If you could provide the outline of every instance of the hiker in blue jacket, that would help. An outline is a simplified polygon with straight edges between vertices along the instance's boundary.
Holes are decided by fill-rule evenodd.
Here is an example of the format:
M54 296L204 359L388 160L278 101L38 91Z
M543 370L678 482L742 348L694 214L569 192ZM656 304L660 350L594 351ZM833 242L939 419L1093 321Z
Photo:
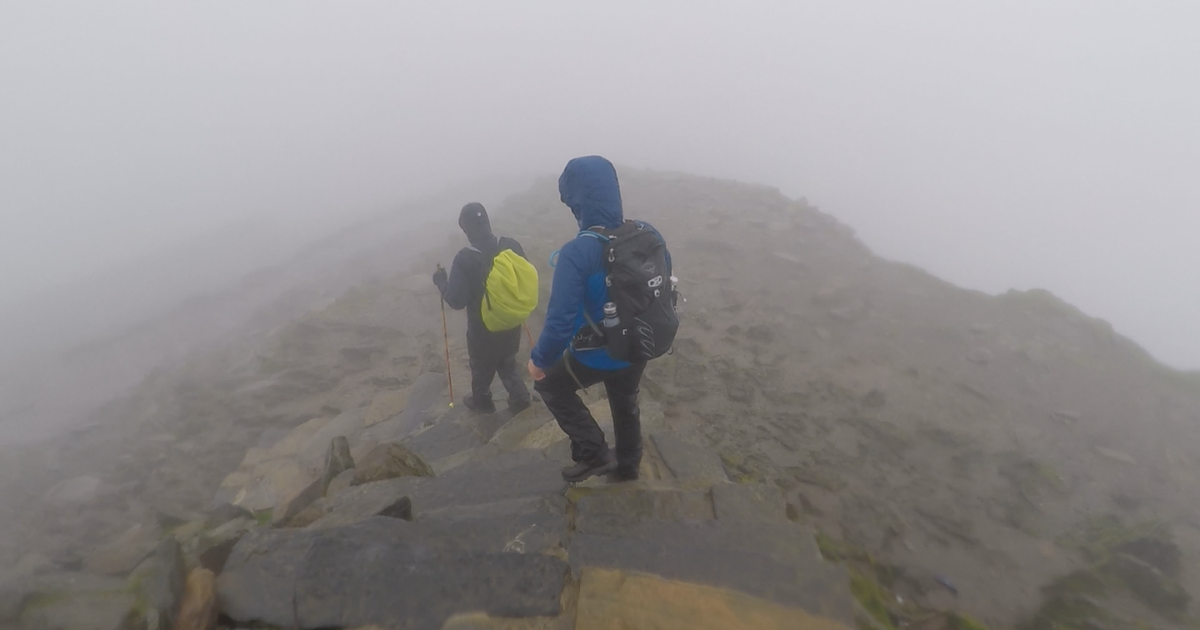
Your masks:
M560 198L573 212L581 232L558 251L544 326L528 365L536 390L570 440L573 465L562 469L563 478L573 483L606 473L611 481L637 480L642 452L638 393L645 362L629 363L612 358L583 313L587 313L593 322L603 321L603 306L608 300L605 263L603 259L604 237L587 231L591 228L615 229L624 222L618 177L612 164L604 157L592 156L571 159L559 179ZM581 389L603 382L613 417L616 447L615 459L607 444L605 435L577 393ZM667 255L668 274L671 263Z

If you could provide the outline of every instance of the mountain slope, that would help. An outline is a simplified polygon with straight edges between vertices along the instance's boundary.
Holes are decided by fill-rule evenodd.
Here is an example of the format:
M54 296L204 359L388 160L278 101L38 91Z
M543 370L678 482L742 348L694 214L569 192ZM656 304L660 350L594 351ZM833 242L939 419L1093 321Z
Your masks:
M1040 290L991 296L954 287L918 269L877 258L834 218L769 188L667 173L621 171L627 217L650 220L668 237L686 304L675 352L649 366L642 393L668 423L719 453L729 479L780 487L791 518L821 531L822 552L849 564L860 588L881 588L893 620L917 623L925 610L958 610L995 627L1064 622L1060 608L1110 627L1181 627L1189 613L1186 600L1154 598L1173 588L1200 594L1200 460L1200 379L1164 368L1109 327ZM197 354L180 369L158 372L128 399L105 410L106 423L86 434L43 446L59 464L49 473L27 455L22 471L46 484L76 475L94 475L111 488L109 499L80 518L66 517L39 503L22 515L26 548L87 548L119 534L129 522L161 513L201 512L251 446L269 447L307 420L370 414L393 394L407 392L425 373L444 371L438 300L426 276L435 261L448 261L460 244L449 218L445 230L421 236L426 249L395 258L397 276L363 281L332 304L275 331ZM548 254L577 230L548 178L493 210L496 231L520 239L549 286ZM461 315L451 314L452 375L459 394L466 384ZM1062 590L1092 578L1086 602Z

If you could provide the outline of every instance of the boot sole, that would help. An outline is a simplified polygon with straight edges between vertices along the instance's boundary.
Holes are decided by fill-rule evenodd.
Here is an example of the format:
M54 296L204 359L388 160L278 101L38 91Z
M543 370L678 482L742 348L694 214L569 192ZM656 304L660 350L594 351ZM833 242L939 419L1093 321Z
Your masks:
M617 468L617 462L613 461L605 464L596 468L590 469L585 473L579 476L569 476L563 473L563 479L570 483L577 483L588 479L592 477L606 475Z

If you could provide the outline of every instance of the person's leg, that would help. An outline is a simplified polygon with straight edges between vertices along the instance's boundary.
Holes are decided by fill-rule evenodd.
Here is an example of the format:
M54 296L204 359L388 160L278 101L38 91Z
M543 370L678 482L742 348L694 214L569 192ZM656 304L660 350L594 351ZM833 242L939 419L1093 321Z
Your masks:
M615 475L619 480L632 480L638 478L640 463L642 456L642 441L638 400L640 382L646 363L638 363L616 373L604 381L611 412L613 418L616 449L616 458L618 465Z
M573 477L601 468L608 468L595 474L605 474L611 470L611 466L607 466L612 460L603 432L578 394L581 385L586 387L602 381L606 373L588 368L567 355L546 372L546 378L536 382L534 388L541 396L547 407L571 442L572 459L580 465L564 469L564 477Z
M496 372L496 362L486 341L468 338L468 353L472 379L471 388L471 395L464 399L464 403L467 408L485 413L491 413L495 411L491 393L491 384Z
M531 402L531 396L517 369L515 353L502 359L498 367L497 373L509 396L508 401L509 407L515 409L522 409L529 406Z
M498 348L498 359L496 363L496 369L501 381L507 392L509 407L519 410L529 406L531 400L531 396L518 370L515 356L519 350L521 338L521 328L510 331L505 331L502 335L501 343Z

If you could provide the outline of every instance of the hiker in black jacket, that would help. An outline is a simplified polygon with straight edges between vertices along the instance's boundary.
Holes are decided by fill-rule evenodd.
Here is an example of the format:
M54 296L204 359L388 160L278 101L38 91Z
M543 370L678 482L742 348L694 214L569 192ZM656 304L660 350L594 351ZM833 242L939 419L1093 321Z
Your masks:
M469 409L485 413L494 413L496 408L492 399L491 386L494 376L498 374L509 396L509 407L514 413L531 406L531 395L518 372L515 357L520 345L521 328L497 332L488 331L483 322L481 311L486 276L495 255L504 249L509 249L524 258L525 254L520 244L512 238L494 236L486 210L480 203L470 203L463 207L458 220L471 245L460 250L455 257L448 278L445 269L439 269L432 277L447 305L456 310L467 309L467 344L472 377L472 393L464 398L463 403Z

